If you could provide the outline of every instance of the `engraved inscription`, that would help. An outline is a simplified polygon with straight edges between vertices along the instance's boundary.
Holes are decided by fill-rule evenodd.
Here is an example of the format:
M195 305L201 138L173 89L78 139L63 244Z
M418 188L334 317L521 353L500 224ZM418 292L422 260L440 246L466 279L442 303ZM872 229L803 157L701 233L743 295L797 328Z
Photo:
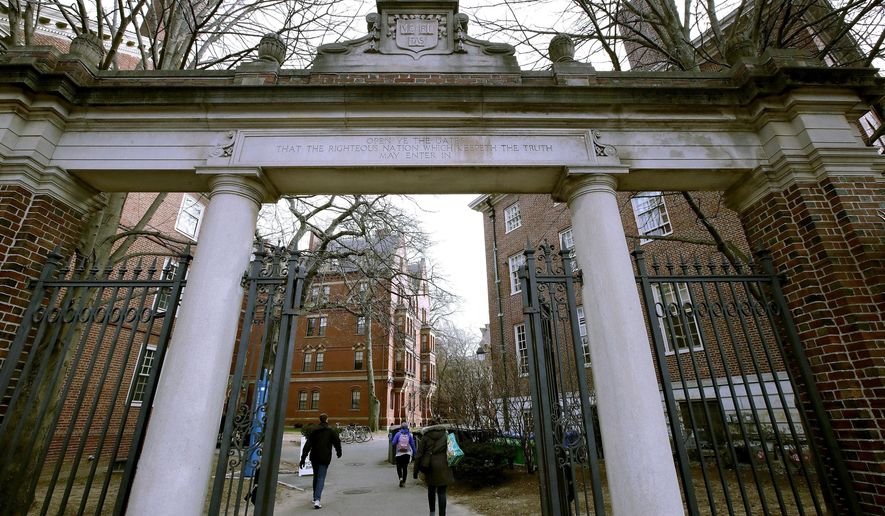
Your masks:
M536 135L518 134L474 135L289 135L247 134L244 138L241 150L234 158L236 162L259 164L284 164L292 166L424 166L433 165L446 166L483 164L515 166L526 165L570 165L587 164L597 160L591 153L592 146L583 134Z
M509 143L476 143L464 137L421 136L423 137L366 137L362 143L292 144L283 144L275 145L274 150L277 154L321 154L362 155L371 160L417 162L432 162L453 160L456 156L485 155L515 155L520 153L539 155L545 154L553 155L555 148L553 144L531 144L515 142Z

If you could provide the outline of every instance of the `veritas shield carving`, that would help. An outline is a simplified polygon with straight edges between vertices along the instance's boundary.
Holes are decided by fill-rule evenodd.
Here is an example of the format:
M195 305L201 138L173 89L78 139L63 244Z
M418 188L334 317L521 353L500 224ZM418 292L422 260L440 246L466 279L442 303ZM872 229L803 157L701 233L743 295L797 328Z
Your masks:
M392 28L395 32L396 45L402 49L415 52L431 49L437 46L442 32L444 37L445 25L445 16L430 14L400 14L391 16Z

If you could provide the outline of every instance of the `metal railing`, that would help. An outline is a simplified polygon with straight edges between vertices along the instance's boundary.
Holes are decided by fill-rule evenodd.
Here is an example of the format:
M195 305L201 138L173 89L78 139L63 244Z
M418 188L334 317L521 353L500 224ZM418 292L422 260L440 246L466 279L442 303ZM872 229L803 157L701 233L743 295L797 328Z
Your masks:
M671 435L671 441L688 514L827 514L832 508L834 487L849 504L853 494L837 444L831 432L822 432L828 451L826 468L805 418L813 418L818 428L830 428L813 380L768 255L761 254L759 267L730 263L722 258L663 260L653 257L649 268L643 251L637 249L633 255ZM809 394L806 406L796 400L799 392Z
M123 514L149 415L190 258L187 254L161 265L160 258L131 260L100 269L83 261L69 268L55 250L34 285L33 295L0 371L0 391L4 410L0 424L0 498L5 508L14 513L30 510L45 514Z

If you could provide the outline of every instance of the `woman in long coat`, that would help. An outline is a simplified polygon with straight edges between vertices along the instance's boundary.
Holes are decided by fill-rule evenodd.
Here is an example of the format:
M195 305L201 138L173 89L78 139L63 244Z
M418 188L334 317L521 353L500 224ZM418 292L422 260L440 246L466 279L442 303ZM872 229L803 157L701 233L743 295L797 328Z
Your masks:
M454 482L454 478L451 469L448 464L447 451L447 432L445 426L440 424L438 419L434 418L433 425L426 427L422 430L422 436L418 443L417 452L414 459L415 467L413 475L416 479L419 471L424 472L424 479L428 489L428 502L431 516L435 515L435 503L438 498L439 516L446 516L446 490L448 485Z

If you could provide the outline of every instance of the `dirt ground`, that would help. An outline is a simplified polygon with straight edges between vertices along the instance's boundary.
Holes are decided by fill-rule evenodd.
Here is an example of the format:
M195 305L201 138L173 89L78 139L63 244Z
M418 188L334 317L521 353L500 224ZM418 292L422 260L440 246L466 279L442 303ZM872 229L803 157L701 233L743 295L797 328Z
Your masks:
M507 470L505 474L505 480L499 485L477 489L462 482L457 482L449 491L451 499L467 506L478 513L486 515L532 516L541 514L539 489L536 475L530 475L520 470Z
M534 516L541 514L539 488L536 474L526 474L523 470L506 470L504 480L501 484L477 489L462 482L458 482L449 490L452 499L483 515ZM763 514L763 508L749 469L744 468L740 472L741 480L744 487L750 514ZM703 475L696 464L693 470L695 490L701 515L713 514L704 488ZM778 479L784 514L800 514L787 479L783 476ZM736 514L741 514L745 507L740 492L740 487L734 475L728 475L726 482L730 496L730 502ZM714 472L707 470L707 476L714 482L711 488L712 504L718 509L726 507L726 501L719 477ZM795 486L806 514L817 514L807 485L800 481ZM768 511L778 513L782 511L773 487L769 482L762 491L766 500ZM606 486L602 487L606 495L606 512L610 513L611 509ZM822 497L818 491L817 498L822 505ZM821 507L823 514L828 514L825 508Z

